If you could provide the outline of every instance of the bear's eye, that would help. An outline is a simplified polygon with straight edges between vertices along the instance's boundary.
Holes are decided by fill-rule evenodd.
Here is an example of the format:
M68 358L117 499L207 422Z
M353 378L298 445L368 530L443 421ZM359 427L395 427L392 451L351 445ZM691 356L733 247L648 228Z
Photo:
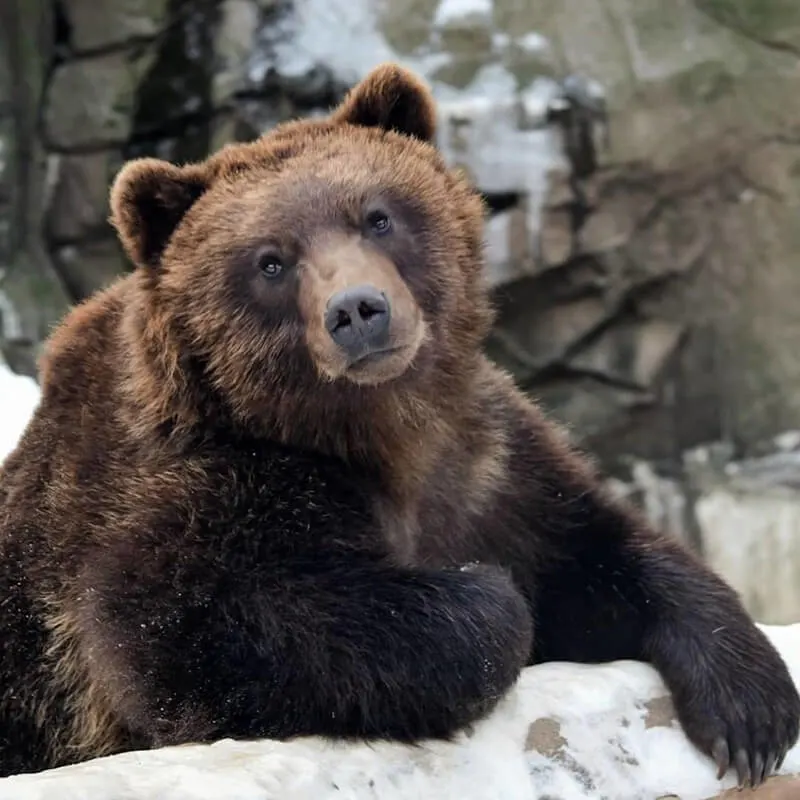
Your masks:
M257 256L257 263L258 267L264 276L271 279L279 276L285 267L280 257L271 251L262 251Z
M392 227L392 223L388 215L382 211L372 211L367 216L367 223L371 231L377 235L385 235L391 231Z

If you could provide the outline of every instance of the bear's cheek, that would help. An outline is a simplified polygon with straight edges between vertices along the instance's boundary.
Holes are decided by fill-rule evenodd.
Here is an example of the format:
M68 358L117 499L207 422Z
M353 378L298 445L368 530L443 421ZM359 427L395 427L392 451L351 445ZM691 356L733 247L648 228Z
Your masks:
M180 276L171 276L176 286L171 288L170 296L186 329L188 340L200 356L211 364L214 374L228 376L221 381L226 386L233 382L238 384L246 378L260 385L270 380L269 373L276 370L285 371L296 363L304 363L307 373L309 365L304 342L305 322L298 309L296 279L291 271L278 280L271 281L251 266L252 258L229 253L215 254L213 270L182 270Z

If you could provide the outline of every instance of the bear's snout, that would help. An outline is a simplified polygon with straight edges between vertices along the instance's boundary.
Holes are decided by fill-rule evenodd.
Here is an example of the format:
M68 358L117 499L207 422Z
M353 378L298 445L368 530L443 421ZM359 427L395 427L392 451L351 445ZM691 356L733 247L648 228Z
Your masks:
M364 243L362 236L336 231L320 236L309 249L299 274L297 293L300 311L305 322L305 341L318 373L334 380L342 378L361 385L376 385L393 379L405 372L417 354L427 331L418 303L409 286L388 254Z
M325 314L325 326L334 342L345 354L351 363L373 354L389 348L389 335L391 316L391 304L385 294L372 285L359 285L335 293L328 301Z

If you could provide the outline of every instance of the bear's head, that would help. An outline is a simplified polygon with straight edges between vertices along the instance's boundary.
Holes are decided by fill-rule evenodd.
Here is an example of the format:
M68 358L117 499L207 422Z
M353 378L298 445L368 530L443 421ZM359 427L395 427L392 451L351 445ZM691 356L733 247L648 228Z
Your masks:
M382 65L367 76L327 118L290 122L249 143L230 145L201 163L178 166L155 159L132 160L118 174L111 192L112 223L137 270L138 307L128 314L127 330L138 342L132 363L140 393L146 385L163 424L202 423L204 415L225 412L234 421L289 441L347 451L370 446L366 440L389 418L421 429L426 416L440 415L442 403L458 404L466 377L475 366L492 317L482 273L483 203L462 175L448 169L434 145L436 112L430 92L413 75L394 65Z

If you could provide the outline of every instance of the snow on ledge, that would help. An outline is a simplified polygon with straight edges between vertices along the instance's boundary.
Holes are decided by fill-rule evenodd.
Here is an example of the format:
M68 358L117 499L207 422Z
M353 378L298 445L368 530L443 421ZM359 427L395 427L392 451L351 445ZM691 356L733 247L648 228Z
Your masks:
M0 465L16 445L35 408L39 401L39 388L35 381L30 378L16 375L10 371L0 357Z
M527 668L514 689L490 717L452 743L428 742L416 748L393 744L343 744L310 737L287 743L221 741L211 745L190 745L154 751L123 754L33 775L16 776L0 780L0 800L288 800L395 800L413 798L439 800L651 800L668 797L677 800L708 800L735 783L732 778L717 782L712 765L689 744L674 720L670 700L656 672L645 664L621 662L596 666L556 663ZM796 681L800 678L800 626L762 627L786 660ZM800 797L800 781L773 779L763 799ZM781 774L800 774L800 745L789 753Z

